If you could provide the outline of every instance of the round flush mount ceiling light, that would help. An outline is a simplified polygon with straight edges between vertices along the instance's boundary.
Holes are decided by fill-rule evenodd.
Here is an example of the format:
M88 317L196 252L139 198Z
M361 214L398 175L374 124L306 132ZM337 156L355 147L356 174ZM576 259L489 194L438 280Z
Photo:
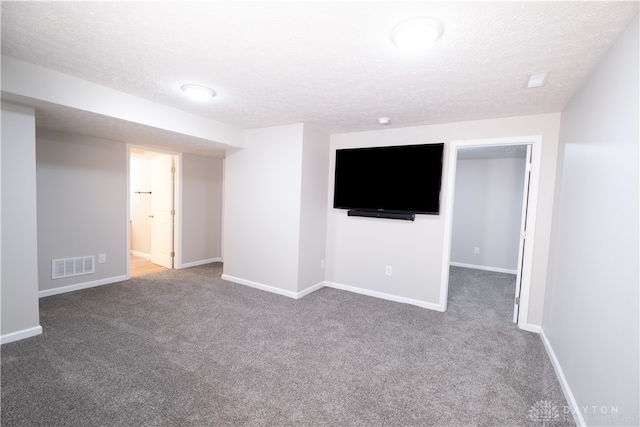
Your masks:
M443 26L441 22L435 18L425 17L419 17L405 21L396 26L391 33L391 40L396 46L405 51L414 53L423 51L427 49L437 41L443 35Z
M186 84L181 86L182 91L190 98L197 101L206 101L215 96L216 92L211 89L207 87L195 84Z

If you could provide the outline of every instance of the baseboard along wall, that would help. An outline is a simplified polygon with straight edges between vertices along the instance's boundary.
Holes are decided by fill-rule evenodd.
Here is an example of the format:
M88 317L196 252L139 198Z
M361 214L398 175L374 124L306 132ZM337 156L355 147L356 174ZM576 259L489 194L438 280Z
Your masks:
M151 259L151 254L149 254L137 251L131 250L130 251L130 255L138 256L147 259Z
M262 290L295 299L298 299L315 291L323 287L324 286L324 282L319 283L303 290L299 292L290 291L264 284L228 275L224 274L220 277L224 280Z
M578 404L570 387L567 381L561 366L556 356L552 346L545 334L543 329L540 327L540 335L547 353L560 383L562 390L575 422L577 426L587 426L586 422L579 408Z
M409 304L438 311L444 311L440 305L424 301L417 300L365 289L355 287L327 281L324 281L311 286L299 292L289 291L252 281L223 274L221 278L228 281L281 295L296 299L301 298L324 287L328 287L374 297L391 301Z
M39 291L38 294L39 298L70 292L85 289L109 284L123 281L127 280L131 277L127 275L119 276L108 278L87 282L55 288L46 290Z
M28 338L42 334L42 327L39 325L34 327L6 334L0 336L0 344L4 344Z
M440 305L438 304L428 302L399 296L360 288L326 281L324 286L347 291L363 295L374 297L391 301L409 304L437 311L444 311Z
M292 298L296 298L296 293L256 282L232 276L224 274L222 274L221 279L229 281L238 284L266 291L285 296Z
M452 266L466 268L481 270L502 273L513 274L517 274L517 270L486 266L469 264L463 263L454 262L450 262L451 267Z
M222 258L218 257L217 258L213 258L202 260L187 263L183 263L176 267L176 269L180 269L193 267L211 263L218 262L222 262Z

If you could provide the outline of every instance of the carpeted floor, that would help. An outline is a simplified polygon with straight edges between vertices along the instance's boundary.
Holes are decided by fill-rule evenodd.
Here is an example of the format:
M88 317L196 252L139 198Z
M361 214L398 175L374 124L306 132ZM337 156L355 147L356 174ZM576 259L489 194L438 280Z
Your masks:
M542 420L531 416L532 405L543 401L562 408L566 403L539 336L519 329L511 322L514 276L452 267L448 311L443 313L327 288L295 300L220 280L221 264L213 264L182 270L171 270L114 284L40 299L42 335L2 346L2 426L225 426L234 425L379 426L542 425ZM559 417L544 425L573 425L572 417Z

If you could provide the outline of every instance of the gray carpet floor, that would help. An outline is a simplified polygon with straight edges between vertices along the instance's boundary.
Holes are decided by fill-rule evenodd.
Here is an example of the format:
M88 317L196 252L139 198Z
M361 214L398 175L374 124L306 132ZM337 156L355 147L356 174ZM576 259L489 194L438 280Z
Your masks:
M514 276L452 267L451 272L449 310L443 313L324 287L298 301L220 280L221 264L211 264L183 270L171 270L114 284L40 299L42 335L1 346L1 421L3 426L230 426L235 425L378 426L543 425L530 415L531 406L542 401L561 407L567 405L539 335L521 330L511 322ZM544 425L573 425L573 419L561 417Z

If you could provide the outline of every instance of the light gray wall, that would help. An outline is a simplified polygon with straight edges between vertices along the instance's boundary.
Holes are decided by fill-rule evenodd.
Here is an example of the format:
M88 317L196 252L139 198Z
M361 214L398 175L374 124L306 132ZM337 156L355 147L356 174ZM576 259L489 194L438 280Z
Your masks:
M457 161L451 249L451 262L492 269L516 272L517 268L525 170L525 158L500 158L498 159L461 159ZM475 246L481 250L479 254L474 253Z
M20 334L29 331L41 331L39 322L37 259L37 227L35 111L31 108L2 102L1 129L1 215L1 278L1 333L3 343L10 334Z
M127 146L120 142L50 131L38 131L37 144L38 234L38 271L40 292L67 286L116 281L126 278L130 244L126 239L128 193L126 184L127 162ZM182 264L195 263L219 258L221 249L221 222L222 160L200 156L184 154L182 168L182 208L180 213L182 224ZM96 268L96 273L51 280L51 259L96 255ZM97 256L100 252L107 254L107 263L97 264ZM136 181L132 178L130 191L150 191L133 187Z
M327 232L327 262L326 279L332 282L433 304L439 304L445 225L443 215L435 216L420 215L415 223L390 220L364 219L347 217L344 210L333 209L331 204L328 211ZM331 135L329 201L333 196L333 171L336 149L341 148L446 142L441 206L446 206L447 170L450 142L455 140L500 138L530 135L542 135L541 169L536 221L531 289L527 323L540 326L546 282L550 227L554 188L558 133L560 113L414 127ZM384 265L393 265L393 276L384 276Z
M126 145L118 142L82 136L39 130L36 143L38 211L38 264L39 286L40 291L78 284L126 276L130 244L126 240L127 214L126 165ZM51 264L53 259L85 256L96 255L95 273L53 280L51 276ZM97 256L101 253L106 254L107 263L97 264Z
M301 193L303 124L294 124L245 131L244 149L227 154L225 162L224 197L224 278L258 286L267 286L277 290L292 293L297 292L299 251Z
M544 312L543 331L554 352L578 407L598 407L596 413L590 410L583 414L588 425L638 425L639 421L639 241L639 72L639 27L637 16L562 113L557 193L553 223L553 245L550 257L549 282ZM615 418L599 416L601 407L618 409Z
M182 154L182 160L181 177L182 193L181 221L182 225L182 264L201 263L209 260L221 258L222 208L222 171L223 167L221 159L200 156L189 154Z
M287 125L245 131L245 148L227 155L225 163L224 200L224 278L237 282L293 297L313 286L324 283L324 273L320 263L325 257L329 136L322 132L302 124Z
M324 269L321 265L321 261L325 259L328 181L329 165L329 135L304 124L303 137L301 194L299 267L298 291L301 291L324 281Z

